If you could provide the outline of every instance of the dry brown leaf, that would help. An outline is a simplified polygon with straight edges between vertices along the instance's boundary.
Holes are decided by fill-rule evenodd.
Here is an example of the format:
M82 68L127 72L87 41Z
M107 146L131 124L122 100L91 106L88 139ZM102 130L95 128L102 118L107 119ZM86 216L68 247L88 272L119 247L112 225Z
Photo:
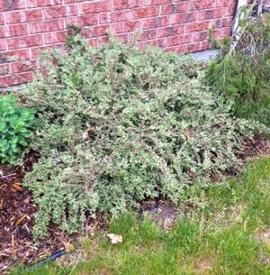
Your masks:
M123 238L122 235L112 234L107 234L107 236L110 240L112 244L116 244L121 243L123 242Z
M190 130L186 129L184 133L184 135L186 139L186 141L189 141L191 138L191 134Z
M22 189L21 183L17 182L18 183L14 183L12 186L12 190L15 191L22 191L23 187Z
M65 249L65 251L69 253L75 250L75 248L73 244L69 242L63 242Z
M16 221L16 225L20 225L24 220L27 216L26 214L24 215Z

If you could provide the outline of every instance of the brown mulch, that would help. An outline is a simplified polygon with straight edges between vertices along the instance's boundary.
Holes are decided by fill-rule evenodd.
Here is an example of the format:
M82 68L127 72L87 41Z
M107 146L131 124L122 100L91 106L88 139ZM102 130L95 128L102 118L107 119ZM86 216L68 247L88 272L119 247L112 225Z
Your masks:
M270 153L270 140L266 138L259 134L255 134L253 138L245 140L244 144L243 145L243 149L239 152L237 152L237 156L240 158L245 159L243 160L256 156L269 155Z
M58 250L64 248L74 240L74 236L72 237L66 235L54 225L49 228L48 237L44 240L37 243L33 240L31 232L34 224L35 214L38 209L32 200L31 193L22 187L21 183L25 173L31 170L33 163L39 159L37 155L33 153L27 156L22 167L12 167L5 165L0 166L0 274L4 273L8 269L15 264L30 264L46 257ZM244 159L257 155L270 154L270 142L265 140L262 136L256 135L253 139L245 141L244 148L237 156ZM155 205L154 210L159 209L157 218L163 222L165 227L170 227L170 222L174 220L175 216L175 211L170 205L164 204ZM92 229L93 222L90 218L86 225L83 233L89 233ZM96 227L101 228L105 223L102 216L99 220L101 224ZM142 207L146 210L151 210L151 207Z
M38 243L34 242L31 232L34 224L35 213L37 212L37 206L33 203L30 192L24 189L21 184L22 179L25 173L31 169L32 163L36 160L36 156L34 154L27 157L22 167L11 167L4 165L0 166L0 274L4 273L10 267L15 264L27 264L50 255L54 252L64 247L64 244L70 242L70 238L58 229L52 226L49 230L48 238Z

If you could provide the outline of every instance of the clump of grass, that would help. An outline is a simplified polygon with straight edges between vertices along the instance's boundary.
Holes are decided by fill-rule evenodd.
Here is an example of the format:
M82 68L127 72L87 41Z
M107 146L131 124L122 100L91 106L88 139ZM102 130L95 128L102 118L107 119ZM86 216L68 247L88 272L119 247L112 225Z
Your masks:
M270 55L270 15L266 14L255 18L252 15L252 8L250 9L244 9L242 18L239 23L239 30L233 38L227 39L219 45L221 49L221 53L219 57L210 63L206 72L206 78L217 93L224 95L232 100L234 112L238 117L257 120L270 127L270 92L269 88L270 82L270 65L269 61Z

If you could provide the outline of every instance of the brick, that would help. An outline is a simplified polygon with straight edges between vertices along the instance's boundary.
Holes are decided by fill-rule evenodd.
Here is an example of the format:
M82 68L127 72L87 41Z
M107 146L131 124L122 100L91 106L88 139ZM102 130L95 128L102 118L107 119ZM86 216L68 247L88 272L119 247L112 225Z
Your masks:
M112 32L116 34L121 33L129 32L139 30L141 26L141 22L139 21L128 21L124 22L119 22L111 24L111 28Z
M209 43L207 42L196 42L198 43L193 43L188 45L188 52L196 52L208 49L209 47Z
M95 39L89 39L88 42L89 46L94 47L98 46L97 45L97 40Z
M233 22L233 17L226 17L228 18L218 19L215 21L213 21L213 25L217 28L231 27Z
M10 51L6 52L7 56L12 59L14 60L15 58L15 60L20 59L27 60L25 59L30 59L30 49L17 49L19 50Z
M193 35L191 34L184 34L179 36L179 41L181 44L185 44L190 43L193 41Z
M139 41L152 40L156 38L157 38L157 30L148 30L144 31L141 35L140 34Z
M26 20L25 15L25 13L20 11L17 11L13 12L6 12L6 15L7 23L17 23L24 22Z
M203 31L205 32L193 33L193 40L194 42L198 42L206 40L208 40L209 36L209 32L207 31Z
M141 5L139 0L118 0L113 2L113 9L116 10L127 9L131 8L138 7Z
M1 39L0 37L0 51L4 51L6 50L6 39ZM1 52L0 53L1 55Z
M82 11L86 14L92 14L102 12L110 11L111 9L111 0L103 0L101 1L96 2L84 3L82 5Z
M225 9L220 10L222 9L218 9L206 10L200 11L199 16L199 20L207 20L219 18L225 16L229 15L228 14L228 12L227 8L223 8Z
M37 5L36 0L26 0L26 4L27 8L32 8L37 7Z
M98 15L94 15L96 16L81 16L80 19L81 24L83 27L86 26L92 26L97 24L98 22Z
M20 11L8 12L6 13L7 23L17 23L26 22L37 21L42 19L42 11L40 10L24 10Z
M187 52L188 45L186 44L182 45L172 46L165 48L166 53L167 52L176 52L180 54L188 53Z
M158 7L156 6L153 6L149 7L137 8L133 10L133 14L134 18L139 19L137 18L153 17L158 15Z
M3 11L9 11L13 10L22 9L26 8L26 4L24 0L18 0L14 1L14 0L13 1L1 0L0 3L0 12Z
M216 1L212 0L198 0L196 1L191 1L190 4L189 10L191 11L195 10L199 10L215 8L216 6Z
M121 11L116 11L111 13L111 18L112 22L115 22L126 21L134 19L133 13L132 10L119 10Z
M178 45L180 41L179 36L170 36L172 37L168 37L166 38L167 42L167 47Z
M66 31L62 31L60 32L52 32L44 33L43 37L44 39L44 44L46 45L55 44L64 43L66 39Z
M5 88L11 86L12 86L14 81L12 76L10 75L6 75L4 76L0 76L0 88Z
M229 27L226 28L218 29L215 31L215 38L220 39L222 39L231 35L231 28Z
M15 86L17 84L20 84L30 82L33 80L33 72L23 72L25 73L16 74L14 82Z
M191 43L193 44L189 44L188 47L188 52L198 52L200 49L200 43Z
M142 29L150 29L155 28L159 26L158 18L154 17L155 18L150 18L142 19L141 24Z
M128 22L123 22L124 33L125 32L129 32L136 31L141 29L141 22L139 21L126 21Z
M101 25L93 27L93 30L92 30L95 36L101 36L108 35L108 33L110 29L110 25Z
M230 17L234 15L235 10L233 7L229 6L230 7L216 8L218 9L206 10L200 11L199 18L199 20L207 20L221 18L226 17Z
M64 4L68 4L75 3L83 2L85 0L64 0Z
M179 53L184 54L188 53L188 45L187 44L183 44L179 46L177 50Z
M167 3L162 5L161 8L161 15L176 13L180 13L188 12L189 4L189 2L179 2L181 3L171 4L167 4Z
M101 36L103 37L99 37L95 40L97 41L97 46L102 45L103 45L109 42L109 37L107 36Z
M62 4L62 0L35 0L36 4L36 7L40 7L51 6L61 5Z
M156 35L160 38L161 37L166 37L180 34L184 33L184 25L180 25L178 26L171 26L158 29L158 35Z
M72 5L66 5L65 8L66 10L65 15L67 16L71 16L78 15L78 5L76 4Z
M31 54L31 60L35 60L39 59L41 54L44 52L49 50L50 48L51 50L51 46L46 45L46 46L31 48L30 53L31 51L30 56Z
M71 25L78 25L82 27L97 25L98 23L98 15L95 14L95 15L88 16L84 15L86 16L73 17L69 17L65 18L65 22L66 26Z
M236 3L238 3L234 0L216 0L216 6L219 7L226 7L231 6L236 7Z
M27 26L26 24L16 24L12 25L9 25L9 36L19 36L26 35L28 33Z
M149 29L158 27L167 26L168 26L170 21L170 17L168 16L164 16L160 17L146 18L141 20L141 28L144 29Z
M198 32L207 30L210 26L210 21L205 21L203 22L199 22L189 23L186 28L186 32L190 33L193 32Z
M38 21L42 19L42 11L40 10L28 10L30 11L25 11L26 17L26 21L30 22L33 21Z
M10 50L14 49L25 48L29 47L38 46L42 45L42 39L41 35L28 35L30 36L21 37L11 38L7 40L8 48Z
M4 17L4 13L0 13L0 25L4 25L5 22Z
M2 0L0 3L0 12L6 11L5 10L4 2Z
M0 62L0 76L6 75L10 73L10 67L8 63L1 64Z
M99 13L98 16L98 24L105 24L110 23L112 22L112 18L110 17L112 17L110 13L106 12L107 13Z
M195 22L197 19L198 13L196 12L191 12L189 13L182 13L172 14L171 17L171 24L179 24L191 22Z
M119 35L115 35L116 39L117 39L123 43L128 43L129 39L128 38L128 34L117 34Z
M168 3L168 0L152 0L150 1L151 5L158 5Z
M0 26L0 39L3 38L10 36L9 35L9 31L7 27L5 26Z
M24 61L20 62L19 61L15 62L12 62L10 65L12 74L13 73L18 73L30 71L34 68L32 67L34 67L32 62L28 61Z
M57 7L52 7L44 8L43 11L44 17L45 19L60 18L65 16L66 12L66 7L64 6L55 6Z
M53 31L62 30L64 29L64 20L62 19L53 19L55 20L51 20L39 22L35 22L29 23L29 25L30 33L34 33L49 32Z
M13 75L0 76L0 88L3 88L11 86L20 84L29 82L33 80L33 73L31 72L23 72L25 73L20 73Z

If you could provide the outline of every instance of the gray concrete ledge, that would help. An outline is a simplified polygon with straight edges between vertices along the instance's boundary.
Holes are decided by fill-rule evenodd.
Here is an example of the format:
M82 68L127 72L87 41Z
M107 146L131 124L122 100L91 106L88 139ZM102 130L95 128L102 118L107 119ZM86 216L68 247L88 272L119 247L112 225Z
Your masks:
M192 56L195 60L202 61L208 61L217 57L219 53L219 50L205 50L207 51L196 52L189 55Z

